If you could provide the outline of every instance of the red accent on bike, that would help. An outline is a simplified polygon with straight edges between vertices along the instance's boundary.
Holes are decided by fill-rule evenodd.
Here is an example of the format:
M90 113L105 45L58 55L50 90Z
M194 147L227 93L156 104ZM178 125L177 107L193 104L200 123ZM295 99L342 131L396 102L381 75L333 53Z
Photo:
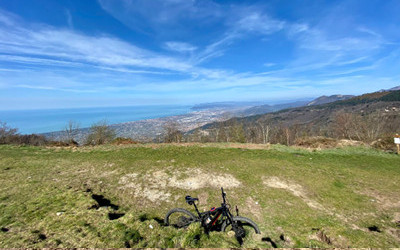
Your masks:
M219 214L212 224L213 227L220 216L222 214Z
M214 212L216 209L216 207L213 207L209 210L212 212Z

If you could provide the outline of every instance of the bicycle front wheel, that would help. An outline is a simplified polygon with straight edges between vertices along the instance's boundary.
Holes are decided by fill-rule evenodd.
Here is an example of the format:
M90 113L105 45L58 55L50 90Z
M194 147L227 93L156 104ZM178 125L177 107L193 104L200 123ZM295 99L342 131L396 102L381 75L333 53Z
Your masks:
M251 220L251 219L244 217L236 216L238 217L233 217L233 223L236 223L241 232L238 234L240 234L240 238L245 238L254 233L259 234L261 233L256 223ZM225 220L220 230L224 232L233 231L233 228L229 220Z
M176 228L184 228L188 227L191 223L198 221L195 215L189 211L185 209L181 208L174 208L167 213L164 220L164 224L167 226L172 226Z

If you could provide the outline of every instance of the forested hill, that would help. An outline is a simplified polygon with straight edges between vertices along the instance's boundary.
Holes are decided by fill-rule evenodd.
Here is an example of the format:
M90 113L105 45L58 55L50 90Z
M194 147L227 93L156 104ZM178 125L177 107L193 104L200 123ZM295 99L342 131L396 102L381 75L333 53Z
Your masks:
M219 141L224 141L226 136L234 138L239 141L245 141L260 142L270 141L274 143L282 143L289 144L297 138L307 136L322 136L353 139L370 141L377 139L382 136L400 131L400 91L386 91L366 94L354 97L350 99L320 105L299 107L282 110L276 112L239 118L235 118L222 122L217 122L205 125L200 130L206 131L210 138L214 138ZM268 138L264 138L266 133L268 133Z

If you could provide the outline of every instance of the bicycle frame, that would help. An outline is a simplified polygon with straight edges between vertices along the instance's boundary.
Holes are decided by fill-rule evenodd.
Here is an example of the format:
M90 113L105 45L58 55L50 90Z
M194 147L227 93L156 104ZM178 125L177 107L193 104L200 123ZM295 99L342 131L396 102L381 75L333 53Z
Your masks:
M214 211L212 211L200 212L195 202L193 202L193 204L198 215L198 219L199 219L205 228L209 229L215 225L215 224L221 216L221 214L223 218L226 217L230 224L234 225L235 224L233 221L233 216L230 211L227 205L225 196L227 195L224 192L222 186L221 189L223 201L223 203L221 203L221 207L216 208ZM213 216L211 221L206 225L204 221L208 215L209 217L209 214Z

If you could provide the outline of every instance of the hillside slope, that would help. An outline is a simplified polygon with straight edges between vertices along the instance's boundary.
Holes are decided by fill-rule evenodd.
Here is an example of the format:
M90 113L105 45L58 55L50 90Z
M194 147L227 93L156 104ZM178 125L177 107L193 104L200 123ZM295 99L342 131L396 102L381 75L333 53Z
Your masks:
M307 106L318 105L330 103L338 101L346 100L355 97L352 95L333 95L329 96L322 96L308 103Z
M256 128L263 126L270 126L268 128L283 129L296 126L295 131L298 135L323 136L333 136L332 125L337 120L336 115L341 113L350 114L365 120L356 121L361 126L376 120L385 122L384 128L380 128L384 133L391 134L398 132L400 129L400 91L391 91L389 92L379 92L361 95L348 99L320 105L316 105L286 109L271 113L240 118L234 118L228 121L211 123L204 126L200 129L212 135L224 128L228 129L236 124L243 126L247 137Z
M157 144L139 146L112 146L69 148L53 148L0 146L0 228L0 248L36 247L63 248L180 247L240 247L237 241L226 233L212 231L208 237L199 227L193 226L186 230L164 227L162 219L168 210L175 207L181 207L194 211L183 199L187 194L199 198L202 212L221 203L220 186L225 187L230 205L239 207L240 215L252 218L260 227L262 234L246 240L242 247L383 247L400 247L400 192L400 170L397 155L383 153L363 148L345 148L313 152L281 146L273 146L269 149L251 150L252 145L241 144L241 148L218 148L226 144L203 144L178 146Z

